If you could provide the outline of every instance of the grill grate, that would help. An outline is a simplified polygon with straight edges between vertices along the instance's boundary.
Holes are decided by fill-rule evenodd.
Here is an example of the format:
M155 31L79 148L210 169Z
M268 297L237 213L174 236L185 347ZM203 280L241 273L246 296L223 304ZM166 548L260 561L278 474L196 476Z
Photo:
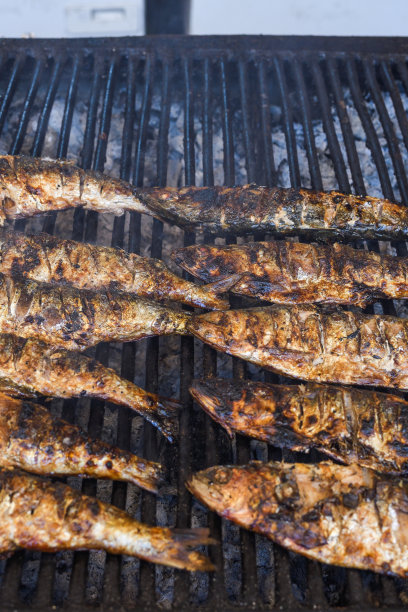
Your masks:
M352 191L408 201L408 68L408 41L404 39L339 39L259 37L146 38L132 39L0 42L0 151L73 158L85 168L103 170L140 185L239 183L252 182ZM102 609L280 609L345 607L350 610L402 607L408 603L407 583L354 570L323 566L282 550L265 539L235 527L203 509L182 486L189 472L218 463L283 457L279 450L238 436L231 444L224 431L193 403L187 390L194 376L217 374L279 380L283 379L217 353L190 338L155 338L125 345L99 345L93 352L97 359L120 370L122 375L152 391L179 395L183 402L180 445L170 448L149 424L125 409L112 408L99 401L54 401L52 412L87 428L90 433L166 464L178 490L177 500L171 493L158 500L128 484L69 478L69 484L124 508L146 522L187 527L207 524L222 545L210 551L220 571L212 575L193 576L126 557L116 557L99 552L46 554L21 552L0 563L0 608L5 609L44 609L59 605L74 611L92 603ZM166 259L173 247L192 244L201 238L133 213L119 218L78 210L16 223L16 229L48 232L75 239L108 244ZM407 255L406 243L368 243L369 249L392 248L400 255ZM400 304L391 302L374 304L374 311L406 314ZM300 459L300 455L284 451L285 460ZM305 460L316 460L317 453Z

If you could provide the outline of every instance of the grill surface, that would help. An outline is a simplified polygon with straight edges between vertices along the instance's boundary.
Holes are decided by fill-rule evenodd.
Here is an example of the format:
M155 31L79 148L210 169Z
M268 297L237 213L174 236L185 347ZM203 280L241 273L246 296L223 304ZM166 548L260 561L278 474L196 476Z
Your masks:
M408 202L407 155L408 39L342 39L258 37L149 38L58 41L0 41L0 151L73 158L85 168L104 170L140 185L239 183L281 184L367 193ZM220 570L212 576L196 576L102 553L63 553L55 555L23 552L0 564L0 609L44 609L62 605L72 611L92 604L104 609L152 610L158 608L217 610L334 608L340 606L350 609L401 608L408 603L407 583L365 572L323 566L287 552L269 542L222 521L195 503L182 485L189 472L218 463L283 457L279 450L238 437L232 444L223 431L192 403L188 391L193 376L217 374L284 380L216 353L189 338L161 338L120 346L99 345L95 356L149 390L171 394L178 391L183 402L180 445L171 447L135 414L94 401L53 402L52 411L86 427L90 433L167 464L178 487L178 499L170 495L157 500L129 485L69 479L70 484L126 509L144 521L185 527L208 524L222 544L209 552ZM195 242L195 236L134 214L114 219L79 210L15 224L18 229L41 230L76 239L113 245L165 258L174 247ZM374 306L375 312L402 312L392 301ZM367 149L362 149L355 134L357 117ZM322 153L317 126L322 125L327 145ZM406 243L391 244L399 255L407 254ZM302 457L285 451L286 461ZM368 248L379 249L378 243L371 242ZM317 453L305 460L317 460Z

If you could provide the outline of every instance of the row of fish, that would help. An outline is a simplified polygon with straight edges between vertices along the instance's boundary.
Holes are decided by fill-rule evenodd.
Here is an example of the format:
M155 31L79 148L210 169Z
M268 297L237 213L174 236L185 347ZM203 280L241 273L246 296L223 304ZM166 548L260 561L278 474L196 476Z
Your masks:
M130 255L118 250L90 246L43 236L29 237L3 230L0 235L0 340L4 347L0 371L0 390L22 397L96 395L136 409L159 427L170 440L176 433L176 403L147 394L78 352L108 340L129 341L153 335L191 334L217 349L286 375L314 382L334 382L408 389L408 323L401 319L311 306L310 302L364 305L379 297L408 298L407 264L404 259L365 252L343 245L314 246L292 242L257 243L224 247L200 246L177 250L173 257L178 264L208 284L200 287L175 276L162 262ZM318 385L276 386L211 380L195 382L191 394L225 428L295 450L317 449L350 466L322 463L316 466L254 463L243 467L219 466L194 475L187 484L190 490L213 510L298 552L321 561L408 576L407 545L403 536L408 485L389 475L407 473L406 402L399 397L376 392ZM0 551L9 552L20 546L48 550L99 547L189 569L211 569L208 558L188 550L190 546L211 543L205 530L178 532L141 525L124 513L71 491L7 469L16 468L58 475L75 473L128 480L155 491L163 474L160 466L89 440L70 425L54 422L45 410L5 397L0 431L8 445L1 473L0 514L7 529L0 539ZM119 214L126 210L149 214L188 229L200 229L217 234L262 231L327 238L405 238L408 234L407 208L375 198L251 186L232 188L141 188L75 167L69 162L2 156L0 160L1 214L3 221L75 206ZM228 291L276 303L270 307L230 310L222 294ZM161 301L170 299L222 311L196 314L164 306L148 298ZM23 525L22 512L31 514L32 520Z

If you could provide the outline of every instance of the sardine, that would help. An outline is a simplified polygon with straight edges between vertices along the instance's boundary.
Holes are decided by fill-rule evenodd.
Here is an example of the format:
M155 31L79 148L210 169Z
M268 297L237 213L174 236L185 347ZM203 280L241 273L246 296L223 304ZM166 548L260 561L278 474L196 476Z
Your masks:
M246 360L276 372L309 381L378 386L403 389L408 389L408 320L386 315L371 315L337 309L328 310L317 306L298 306L272 305L267 307L207 313L193 316L188 326L190 331L201 340L221 351Z
M248 185L236 187L138 187L96 172L85 171L66 161L5 155L0 157L0 222L73 207L83 207L90 210L120 214L127 210L151 215L162 220L171 222L187 230L201 229L214 234L232 233L239 234L258 231L289 235L304 234L322 238L336 236L356 238L395 238L406 239L408 235L408 208L384 199L333 192L328 193L309 191L304 189L267 187Z
M265 535L277 543L295 552L324 563L368 570L408 578L408 481L384 475L378 475L373 471L356 465L342 466L328 462L313 465L309 464L268 463L253 462L245 466L216 466L194 474L187 484L191 492L208 507L224 517L244 527Z
M275 446L308 453L313 447L338 461L349 464L354 463L382 472L408 475L408 402L398 396L368 390L312 384L306 385L274 385L265 383L211 378L193 381L190 391L194 398L207 413L227 430L230 435L237 433L266 442Z
M0 553L7 555L21 548L50 552L65 550L78 550L101 549L114 554L123 554L139 557L145 560L182 569L207 571L214 569L208 557L190 549L197 546L215 543L209 537L207 529L188 529L182 530L149 526L138 521L122 510L91 497L86 496L71 488L58 482L52 483L44 479L17 471L0 470Z
M172 442L176 436L178 431L178 415L179 403L146 391L116 374L114 370L106 367L97 361L83 354L57 349L40 341L20 338L9 334L0 334L0 392L21 398L52 397L66 398L79 397L88 397L101 399L133 409L154 425Z
M229 308L229 302L218 294L227 291L240 277L238 275L218 280L208 286L199 286L177 276L161 260L141 256L118 249L92 245L68 240L63 240L47 234L29 235L3 229L0 233L0 273L17 278L24 277L38 282L74 286L81 289L100 290L119 290L135 294L142 297L160 300L172 300L204 308L225 310Z
M160 464L140 458L133 454L99 440L94 440L86 435L80 428L52 416L47 409L40 405L12 398L0 392L0 467L5 468L19 468L35 474L57 476L80 475L97 478L105 478L130 482L152 492L157 492L158 486L164 479L164 470Z
M98 292L70 287L56 286L23 279L17 280L0 274L0 332L15 334L22 337L34 337L55 346L71 350L83 350L104 341L131 341L155 335L182 334L186 333L186 326L190 313L175 310L155 302L126 293L111 291Z
M207 282L233 275L241 275L241 279L234 284L232 292L276 303L325 303L354 304L363 307L377 298L408 298L408 258L385 255L354 249L344 244L324 245L316 245L293 242L277 241L275 242L257 242L240 245L217 246L213 245L195 245L179 249L171 255L176 263L195 276Z

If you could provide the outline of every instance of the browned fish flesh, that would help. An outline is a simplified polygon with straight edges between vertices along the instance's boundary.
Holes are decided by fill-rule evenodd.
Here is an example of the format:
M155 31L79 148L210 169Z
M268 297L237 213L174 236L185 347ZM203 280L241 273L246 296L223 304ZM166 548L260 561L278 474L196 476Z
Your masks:
M297 553L324 563L353 568L358 568L408 578L408 481L402 479L379 474L357 465L342 466L329 462L310 464L269 463L253 462L245 466L216 466L194 474L187 484L191 492L206 505L220 515L244 527L265 535L277 543Z
M408 259L355 249L343 244L318 245L284 241L257 242L240 245L217 246L213 245L195 245L179 249L172 254L176 263L195 276L207 282L240 274L242 278L233 285L232 292L276 303L325 303L354 304L362 307L378 298L408 298Z
M172 222L187 230L201 229L214 234L233 233L238 234L259 231L288 235L306 234L321 238L332 237L397 238L404 239L408 238L408 208L384 199L333 192L316 192L303 189L268 187L249 185L234 187L189 187L177 188L167 187L137 188L126 182L92 171L85 171L67 161L5 155L0 157L0 222L73 207L83 207L90 210L120 214L127 210L148 214L160 219Z
M314 448L337 460L349 464L354 463L386 473L408 475L408 402L399 396L374 391L314 384L302 385L275 385L245 380L210 379L193 381L190 391L194 398L211 417L225 428L229 434L237 433L261 440L276 446L306 453Z
M119 290L135 294L142 297L160 300L172 300L203 308L224 310L229 308L229 302L218 294L226 291L238 280L239 276L226 279L219 279L210 285L200 286L181 278L175 274L160 260L128 253L120 249L104 247L56 238L47 234L29 235L3 229L0 233L0 273L17 278L24 277L38 282L74 286L81 289L100 290Z
M155 335L182 334L186 333L186 325L190 312L178 311L155 302L126 293L113 291L95 291L38 283L34 281L13 279L0 273L0 332L15 334L22 337L34 337L58 347L73 350L83 350L104 341L131 341Z
M2 468L19 468L35 474L57 476L80 475L97 478L105 478L130 482L152 492L157 492L158 486L164 479L164 471L160 464L140 458L133 454L99 440L94 440L87 436L80 428L52 416L47 409L40 405L12 398L0 392L0 464Z
M10 471L5 469L0 471L0 553L7 555L21 548L50 552L65 550L78 550L103 549L110 553L127 555L139 557L145 560L182 569L207 571L214 569L208 557L190 549L197 546L215 543L209 538L207 529L188 529L182 530L149 526L138 521L122 510L94 498L83 495L77 491L61 483L54 483L16 470Z
M336 309L329 310L313 305L291 306L275 304L267 307L204 313L193 316L189 324L190 331L201 340L221 351L246 360L276 372L308 381L377 386L404 389L408 389L408 320L392 316L367 314Z
M179 403L146 391L116 374L114 370L106 367L97 361L83 354L57 349L36 339L24 339L8 334L0 334L0 392L22 398L34 398L42 396L63 398L82 397L98 398L133 409L154 425L172 442L177 435Z

